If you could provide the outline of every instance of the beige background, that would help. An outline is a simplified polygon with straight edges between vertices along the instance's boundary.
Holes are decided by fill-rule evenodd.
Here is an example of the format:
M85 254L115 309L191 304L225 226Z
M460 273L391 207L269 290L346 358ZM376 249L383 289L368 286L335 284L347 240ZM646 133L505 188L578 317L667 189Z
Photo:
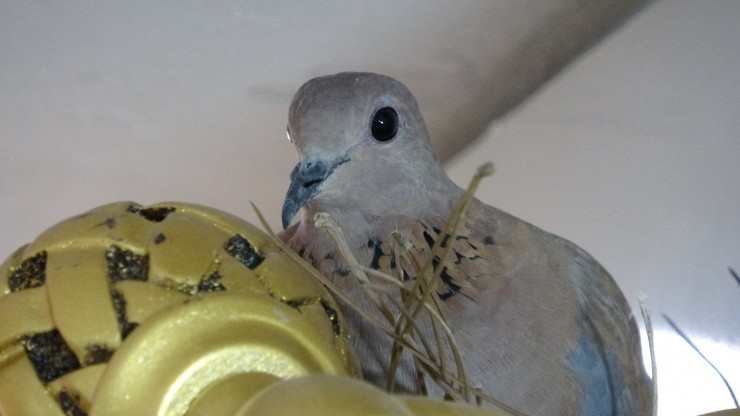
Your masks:
M437 148L447 156L485 127L489 119L525 94L594 36L594 21L607 25L625 10L586 10L575 1L516 1L445 3L402 2L373 8L361 2L313 3L298 9L287 2L260 4L182 2L136 3L70 1L0 2L0 258L59 220L114 200L134 200L143 204L174 199L211 205L255 221L247 202L254 200L277 229L280 205L296 155L284 135L287 106L294 89L311 76L351 69L385 72L402 80L416 93L437 141ZM446 162L453 179L464 185L478 163L494 160L499 171L482 185L480 198L576 242L597 257L611 271L635 305L638 295L647 295L657 329L662 415L691 415L732 405L719 379L678 337L666 331L660 313L667 313L687 331L740 391L740 286L731 279L727 266L740 270L740 12L740 2L662 0L646 7L505 117L494 122L480 139Z

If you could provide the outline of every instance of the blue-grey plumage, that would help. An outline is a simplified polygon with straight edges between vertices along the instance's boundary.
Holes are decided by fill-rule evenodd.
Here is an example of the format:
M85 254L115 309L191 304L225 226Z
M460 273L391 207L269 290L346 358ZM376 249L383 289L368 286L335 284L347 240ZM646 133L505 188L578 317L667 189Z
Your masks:
M611 276L587 253L571 243L504 212L474 199L466 212L460 235L451 242L451 255L438 261L442 271L436 293L445 317L463 354L471 383L514 408L531 415L648 415L651 411L652 386L643 368L638 330L628 304ZM394 231L399 230L422 256L429 254L455 204L464 192L450 180L434 155L425 125L413 95L400 82L382 75L366 73L343 73L311 80L299 89L290 107L288 130L300 156L283 209L283 222L286 227L298 211L301 218L280 236L297 252L361 303L364 297L355 280L347 276L347 269L333 242L312 224L315 212L328 212L343 230L350 249L361 264L396 274L399 267L410 280L416 277L413 269L397 259L391 249ZM366 379L384 385L392 341L348 307L344 308ZM399 388L414 393L421 388L409 359L399 371Z

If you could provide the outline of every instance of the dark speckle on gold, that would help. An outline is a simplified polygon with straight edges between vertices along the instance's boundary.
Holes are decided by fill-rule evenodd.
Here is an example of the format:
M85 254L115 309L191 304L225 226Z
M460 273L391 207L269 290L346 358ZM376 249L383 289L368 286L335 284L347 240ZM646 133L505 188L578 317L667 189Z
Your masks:
M320 299L320 303L330 320L331 321L334 334L338 336L341 332L341 328L337 311L323 299Z
M160 222L164 220L168 215L177 209L173 207L163 207L145 208L141 208L131 205L127 208L127 212L133 213L142 217L149 221L156 222Z
M103 363L107 363L110 359L114 352L105 346L100 344L91 344L87 346L87 353L83 360L85 365L90 365Z
M197 287L197 292L211 292L222 291L226 290L223 284L219 281L223 276L217 271L210 275L202 278Z
M106 252L106 256L108 272L108 276L113 283L122 280L130 280L145 281L148 279L149 259L148 255L139 255L129 250L125 250L116 245L112 245Z
M58 330L50 330L52 331L38 333L24 337L22 341L27 355L33 366L40 380L45 383L50 382L68 373L76 370L80 368L80 364L78 359L66 343Z
M162 233L160 233L156 235L154 239L154 243L157 245L162 243L166 240L166 236Z
M65 389L62 389L58 396L58 401L61 408L65 415L66 416L87 416L87 413L81 408L80 403L80 398L79 394L73 394L69 392Z
M230 255L250 269L256 268L264 259L264 257L260 256L248 240L241 235L237 234L232 237L225 243L224 248L229 255Z
M111 296L113 303L114 311L115 309L118 324L121 335L124 339L139 325L129 321L127 316L126 305L126 301L122 293L116 290L111 292Z
M19 268L11 273L8 278L8 287L13 292L25 289L33 288L42 286L45 282L45 273L47 257L46 251L42 251L34 256L22 261Z
M306 297L308 298L288 299L281 299L284 303L299 310L301 306L312 305L320 305L324 310L332 325L333 332L337 336L341 334L341 326L339 320L339 316L336 310L325 300L319 297Z

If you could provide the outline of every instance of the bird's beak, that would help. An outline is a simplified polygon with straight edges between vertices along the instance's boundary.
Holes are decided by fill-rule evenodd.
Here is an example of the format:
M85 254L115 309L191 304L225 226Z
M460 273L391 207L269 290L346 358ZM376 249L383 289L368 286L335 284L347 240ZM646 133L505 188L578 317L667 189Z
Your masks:
M340 159L333 161L326 161L320 160L316 161L300 162L293 170L290 176L291 182L285 198L282 210L282 220L283 228L286 229L297 212L319 192L319 188L326 178L328 178L337 166L343 163L347 159Z

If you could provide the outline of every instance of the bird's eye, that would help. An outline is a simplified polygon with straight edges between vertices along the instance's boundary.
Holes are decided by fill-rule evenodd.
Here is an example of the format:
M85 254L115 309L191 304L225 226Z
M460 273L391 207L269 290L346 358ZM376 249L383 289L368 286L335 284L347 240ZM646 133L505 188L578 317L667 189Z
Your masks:
M373 137L380 142L385 142L394 138L398 129L398 114L392 107L383 107L376 112L373 117L371 123L371 132Z

